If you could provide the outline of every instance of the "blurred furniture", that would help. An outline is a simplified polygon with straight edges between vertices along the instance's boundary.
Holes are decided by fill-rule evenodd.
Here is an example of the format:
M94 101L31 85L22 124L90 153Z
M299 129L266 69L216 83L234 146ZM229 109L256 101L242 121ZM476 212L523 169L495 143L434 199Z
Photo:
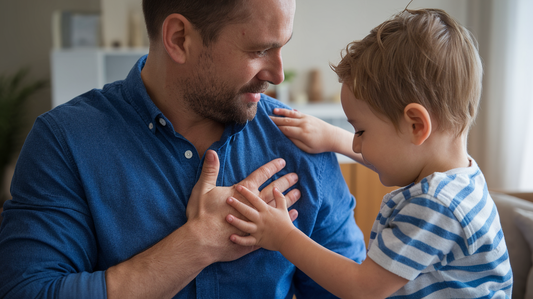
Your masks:
M381 184L378 174L364 166L357 163L344 163L340 163L341 170L351 193L356 199L356 207L354 213L356 222L364 234L365 244L368 244L370 233L375 219L379 212L382 199L384 195L398 188L396 187L386 187Z
M532 265L533 239L533 193L504 193L495 191L491 191L491 195L498 209L501 223L508 249L513 275L514 281L512 299L533 299L533 269Z

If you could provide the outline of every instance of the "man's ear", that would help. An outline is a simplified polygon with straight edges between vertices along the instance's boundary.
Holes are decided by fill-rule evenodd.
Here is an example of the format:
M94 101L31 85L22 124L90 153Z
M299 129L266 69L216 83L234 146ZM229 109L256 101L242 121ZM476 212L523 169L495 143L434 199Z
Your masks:
M174 13L169 15L164 21L162 27L162 37L164 46L166 51L173 61L182 64L187 60L187 58L190 52L191 36L192 25L183 15Z
M420 145L431 135L432 127L431 118L426 108L421 105L417 103L409 103L404 109L404 119L407 121L409 133L411 136L411 142L416 145Z

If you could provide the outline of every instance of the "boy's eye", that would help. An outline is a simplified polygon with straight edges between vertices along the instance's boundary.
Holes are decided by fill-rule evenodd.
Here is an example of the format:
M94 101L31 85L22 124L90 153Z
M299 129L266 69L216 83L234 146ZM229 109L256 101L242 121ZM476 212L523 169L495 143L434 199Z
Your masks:
M358 130L360 131L356 131L355 134L357 137L363 136L362 135L364 132L364 130Z

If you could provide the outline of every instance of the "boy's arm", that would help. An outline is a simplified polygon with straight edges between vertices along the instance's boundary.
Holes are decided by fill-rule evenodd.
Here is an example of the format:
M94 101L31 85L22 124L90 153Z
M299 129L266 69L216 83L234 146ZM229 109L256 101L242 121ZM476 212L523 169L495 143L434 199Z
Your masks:
M319 245L299 230L295 230L287 237L280 250L283 256L323 287L335 295L341 298L385 298L391 295L406 284L408 280L399 276L383 268L369 258L365 259L362 264L358 264L352 260L329 250Z
M268 206L262 200L247 189L237 185L237 189L256 209L230 197L227 202L251 221L245 221L228 214L227 221L241 230L250 234L249 236L232 235L231 240L238 244L246 246L260 246L266 249L280 251L286 258L320 285L335 295L344 298L384 298L390 295L407 283L409 281L386 270L368 258L360 265L349 259L327 249L315 242L295 227L289 217L284 196L279 190L273 190L276 203L276 208Z
M284 134L297 146L305 152L312 153L335 152L346 156L360 163L364 163L361 155L353 152L352 146L354 134L337 126L332 125L313 116L304 114L296 110L291 110L280 108L274 108L274 114L285 117L279 117L271 116L271 118L281 131Z

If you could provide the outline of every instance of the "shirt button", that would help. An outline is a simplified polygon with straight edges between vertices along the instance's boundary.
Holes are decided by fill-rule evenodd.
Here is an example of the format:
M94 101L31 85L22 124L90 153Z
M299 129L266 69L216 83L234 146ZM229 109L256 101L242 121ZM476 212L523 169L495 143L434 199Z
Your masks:
M192 158L193 154L192 151L188 150L187 150L184 155L186 155L184 156L188 159Z
M154 126L153 127L153 123L149 123L149 129L152 130Z
M161 119L160 117L159 122L162 126L166 126L166 122L162 117Z

